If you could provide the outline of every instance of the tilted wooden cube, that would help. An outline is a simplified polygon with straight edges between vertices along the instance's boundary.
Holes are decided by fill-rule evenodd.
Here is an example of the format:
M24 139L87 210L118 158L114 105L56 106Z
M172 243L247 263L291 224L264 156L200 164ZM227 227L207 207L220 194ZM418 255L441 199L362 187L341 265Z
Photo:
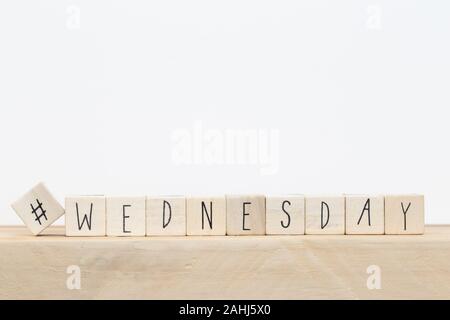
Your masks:
M146 197L142 196L138 197L106 197L106 232L107 236L145 236L146 232Z
M156 197L147 197L147 210L146 208L147 216L147 236L186 236L186 198L183 196L158 196Z
M226 200L224 196L208 196L202 197L196 196L198 197L187 197L187 204L186 216L187 228L187 235L226 235Z
M271 235L301 235L305 234L305 201L304 196L298 195L275 196L270 195L266 197L266 234Z
M346 223L346 234L377 234L379 235L384 234L385 230L384 211L384 196L353 195L346 195L346 215L345 219Z
M305 198L306 234L345 234L345 196L307 196Z
M424 234L424 195L390 195L385 197L385 233L394 235L411 234Z
M65 213L64 209L52 195L43 183L39 183L19 199L12 204L12 207L25 224L34 235L38 235Z
M66 236L106 236L106 198L103 196L73 196L71 197L67 197L65 202L66 208L65 222L66 226Z
M266 198L262 195L229 195L226 197L227 201L227 235L266 235Z

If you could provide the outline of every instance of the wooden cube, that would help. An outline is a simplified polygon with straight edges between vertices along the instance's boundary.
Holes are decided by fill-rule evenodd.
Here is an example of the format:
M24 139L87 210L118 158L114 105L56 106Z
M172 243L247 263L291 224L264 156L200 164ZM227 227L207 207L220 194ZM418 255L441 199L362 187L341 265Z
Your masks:
M266 201L265 196L261 195L230 195L226 197L227 201L227 235L265 235L266 231L266 207L265 209Z
M146 197L107 197L106 202L106 232L107 236L145 236L146 230Z
M271 235L301 235L305 234L305 201L303 196L299 195L288 195L284 196L266 196L266 234Z
M388 234L398 235L407 234L424 234L424 195L389 195L385 197L385 233Z
M187 231L187 235L226 235L226 201L224 196L211 197L189 197L187 200L187 209L186 213Z
M346 215L345 219L346 223L346 234L379 234L377 235L384 234L384 197L382 196L347 195L346 198Z
M161 196L159 197L147 197L147 236L186 236L186 198L183 196Z
M306 234L332 234L336 235L345 233L345 196L310 196L305 198Z
M11 206L25 224L34 235L38 235L39 234L64 214L64 209L52 195L43 183L39 183L28 192L15 202Z
M71 197L67 197L65 202L66 208L66 214L65 218L66 228L66 236L106 236L106 200L104 196L73 196Z

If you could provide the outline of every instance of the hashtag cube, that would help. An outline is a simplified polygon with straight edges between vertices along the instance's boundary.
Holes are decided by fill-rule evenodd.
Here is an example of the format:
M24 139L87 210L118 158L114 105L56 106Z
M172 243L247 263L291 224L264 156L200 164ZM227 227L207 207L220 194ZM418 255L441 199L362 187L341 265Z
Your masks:
M39 234L64 214L64 209L52 195L43 183L37 185L15 202L11 206L25 224L34 235L38 235Z

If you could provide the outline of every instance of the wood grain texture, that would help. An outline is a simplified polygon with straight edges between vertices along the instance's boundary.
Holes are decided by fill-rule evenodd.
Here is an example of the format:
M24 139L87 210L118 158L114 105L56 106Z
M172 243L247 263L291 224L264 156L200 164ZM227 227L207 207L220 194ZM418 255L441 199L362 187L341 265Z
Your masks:
M0 257L7 257L0 265L1 299L217 299L450 299L450 226L428 226L424 235L356 235L346 236L326 235L222 237L188 237L74 238L64 237L64 228L50 227L44 232L47 236L33 237L25 227L0 227ZM67 269L71 265L78 265L81 269L81 291L66 289ZM377 265L381 268L382 290L368 290L366 284L368 278L367 267Z

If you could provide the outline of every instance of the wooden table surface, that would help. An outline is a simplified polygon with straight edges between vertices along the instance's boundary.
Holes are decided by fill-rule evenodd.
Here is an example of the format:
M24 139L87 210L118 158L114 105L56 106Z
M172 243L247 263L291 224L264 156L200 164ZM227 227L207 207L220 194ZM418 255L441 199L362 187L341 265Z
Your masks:
M321 235L291 236L190 237L88 238L66 238L62 227L51 227L42 236L34 237L23 227L0 227L0 299L7 299L450 299L450 226L427 226L425 235L403 236L325 236ZM67 272L68 266L78 266L81 271L81 290L69 290L66 283L69 276ZM368 266L379 266L381 277L381 289L368 290Z

